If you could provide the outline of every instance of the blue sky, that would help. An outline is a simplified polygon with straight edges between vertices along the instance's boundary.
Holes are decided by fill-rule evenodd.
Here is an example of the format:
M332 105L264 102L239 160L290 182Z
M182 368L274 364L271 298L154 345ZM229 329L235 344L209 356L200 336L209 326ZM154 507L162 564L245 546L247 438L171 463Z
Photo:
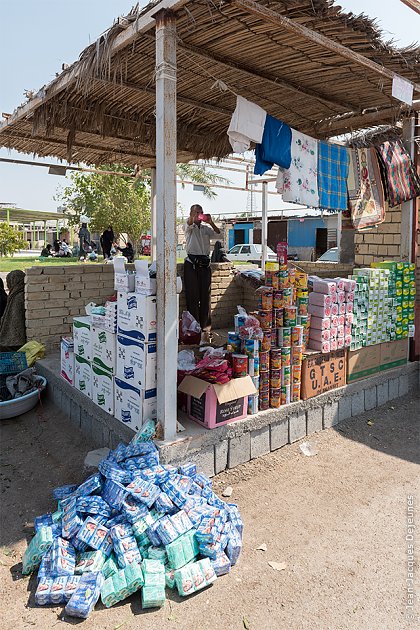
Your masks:
M11 28L2 28L0 40L0 112L12 112L18 104L24 101L24 89L37 89L54 78L56 72L60 72L62 63L72 63L86 45L92 42L111 25L116 17L127 13L134 2L130 0L21 0L14 2L7 0L0 0L0 7L3 24L8 24ZM46 169L0 163L0 202L13 202L24 209L55 210L58 204L53 198L59 184L65 184L65 178L49 175ZM339 3L344 9L356 13L364 12L371 17L377 17L386 38L394 38L398 46L405 46L420 38L420 17L398 0L345 0ZM216 201L209 202L199 193L193 192L188 185L185 190L178 190L178 200L186 209L193 203L202 203L210 213L223 213L242 212L246 209L247 193L220 190ZM228 176L233 185L244 186L243 177L230 172ZM28 157L0 148L0 156L28 159ZM280 209L282 204L279 197L269 196L270 209ZM256 195L256 203L260 205L260 195Z

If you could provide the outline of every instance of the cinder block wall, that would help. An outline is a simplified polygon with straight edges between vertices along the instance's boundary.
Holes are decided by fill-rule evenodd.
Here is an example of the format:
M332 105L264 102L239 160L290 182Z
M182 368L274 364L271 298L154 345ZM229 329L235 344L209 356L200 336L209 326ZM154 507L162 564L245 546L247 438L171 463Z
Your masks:
M365 232L355 232L355 266L370 266L371 262L375 261L380 262L386 260L401 260L401 206L397 206L388 210L385 215L385 221L380 225Z

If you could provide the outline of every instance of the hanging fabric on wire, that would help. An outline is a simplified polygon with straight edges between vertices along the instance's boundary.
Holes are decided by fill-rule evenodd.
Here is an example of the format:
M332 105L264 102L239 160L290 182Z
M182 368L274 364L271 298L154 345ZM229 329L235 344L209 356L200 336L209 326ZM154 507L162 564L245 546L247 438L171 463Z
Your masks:
M348 163L347 149L343 146L322 141L318 142L318 176L319 208L342 211L347 208L347 185Z
M233 150L236 153L243 153L249 149L251 141L257 143L261 143L263 135L267 112L257 105L238 95L237 100L236 108L232 116L228 131L229 140Z
M291 155L291 163L289 169L279 168L276 184L277 191L282 194L283 201L297 203L312 207L318 207L319 200L317 174L318 150L318 141L292 128Z
M374 226L383 222L385 217L386 201L383 187L378 159L374 148L364 148L358 149L348 149L349 165L347 182L352 224L355 229L360 229Z
M410 157L408 153L405 149L401 141L399 139L392 141L387 141L376 148L383 167L383 171L385 176L389 206L393 207L420 195L420 180L416 172Z
M264 129L264 131L261 144L257 144L256 149L256 161L253 174L262 175L276 164L280 167L288 169L291 163L291 141L292 135L291 128L285 123L267 114Z

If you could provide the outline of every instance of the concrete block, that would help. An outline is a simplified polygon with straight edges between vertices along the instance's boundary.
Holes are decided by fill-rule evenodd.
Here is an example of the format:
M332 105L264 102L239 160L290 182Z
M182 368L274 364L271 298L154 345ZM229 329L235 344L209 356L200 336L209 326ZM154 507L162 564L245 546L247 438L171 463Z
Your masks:
M377 389L375 385L374 387L364 390L364 406L366 411L376 408L377 404Z
M228 452L229 444L227 439L222 441L215 445L215 474L218 474L223 471L227 468L228 460Z
M269 425L260 429L251 432L251 459L265 455L270 452L270 434Z
M323 410L323 428L325 429L330 428L335 425L339 422L339 402L334 402L332 403L328 403L324 405Z
M398 398L399 394L399 378L393 378L388 381L389 392L388 399L391 400Z
M186 458L186 461L190 461L196 463L199 470L209 477L213 477L215 473L215 456L214 445L210 445L210 446L197 452L190 455Z
M351 398L351 416L354 417L360 415L365 412L364 394L364 390L354 393Z
M409 382L408 375L400 375L399 380L399 397L404 396L408 394L409 386Z
M321 405L319 407L307 410L307 435L311 435L311 434L323 430L323 409Z
M389 399L388 386L388 381L383 382L385 383L379 384L377 386L377 401L378 407L387 403Z
M338 423L349 418L352 416L352 396L345 396L340 398L339 402L338 417Z
M62 394L62 411L66 414L68 418L70 418L71 410L71 400L69 396L64 392Z
M85 410L81 408L80 419L80 429L84 436L85 435L88 440L92 440L93 429L92 426L92 416Z
M101 448L106 446L104 436L104 431L105 427L101 420L94 418L92 421L92 440L95 446Z
M79 405L73 402L70 407L70 420L72 424L75 428L80 428L81 420L81 409Z
M288 419L284 417L280 422L271 424L270 427L270 450L273 451L278 449L287 444L289 440L289 436Z
M420 371L416 370L409 373L407 379L408 377L408 391L419 389L420 385L419 381Z
M292 415L289 419L289 442L292 443L306 436L306 414L304 411L296 415Z
M229 439L228 464L228 468L233 468L237 466L250 460L250 433L246 433L242 435L235 437Z

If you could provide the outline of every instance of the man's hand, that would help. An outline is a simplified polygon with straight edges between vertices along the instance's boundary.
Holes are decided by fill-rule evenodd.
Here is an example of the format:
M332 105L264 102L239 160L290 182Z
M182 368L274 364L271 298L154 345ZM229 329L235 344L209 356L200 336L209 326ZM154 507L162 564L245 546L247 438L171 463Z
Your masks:
M207 214L207 222L213 229L217 234L220 234L220 230L216 224L214 223L210 214Z

